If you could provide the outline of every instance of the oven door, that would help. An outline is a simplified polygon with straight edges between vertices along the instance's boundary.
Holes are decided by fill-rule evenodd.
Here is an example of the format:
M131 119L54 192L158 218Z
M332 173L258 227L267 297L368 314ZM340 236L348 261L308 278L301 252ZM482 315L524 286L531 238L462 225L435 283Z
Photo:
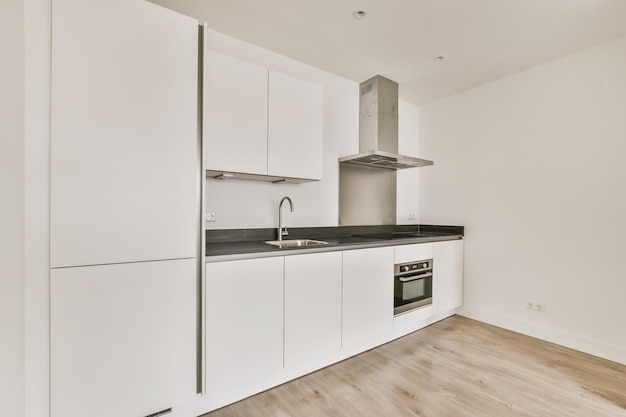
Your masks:
M394 313L395 315L428 305L432 303L432 269L394 277Z

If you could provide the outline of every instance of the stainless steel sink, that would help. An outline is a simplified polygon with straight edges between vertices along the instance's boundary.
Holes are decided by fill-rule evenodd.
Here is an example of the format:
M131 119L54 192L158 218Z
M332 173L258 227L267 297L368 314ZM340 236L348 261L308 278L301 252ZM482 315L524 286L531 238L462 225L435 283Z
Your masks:
M313 246L318 246L327 244L327 242L315 240L307 239L290 239L292 240L287 240L277 241L279 240L271 241L266 241L265 243L282 248L308 247Z

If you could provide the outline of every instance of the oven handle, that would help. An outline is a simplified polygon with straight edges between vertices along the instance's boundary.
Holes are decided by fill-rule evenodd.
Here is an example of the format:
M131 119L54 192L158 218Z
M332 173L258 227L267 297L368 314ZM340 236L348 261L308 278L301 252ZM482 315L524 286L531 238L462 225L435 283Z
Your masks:
M428 278L433 276L433 273L426 273L424 274L419 274L408 276L403 277L399 277L398 280L402 282L408 282L413 281L419 279Z

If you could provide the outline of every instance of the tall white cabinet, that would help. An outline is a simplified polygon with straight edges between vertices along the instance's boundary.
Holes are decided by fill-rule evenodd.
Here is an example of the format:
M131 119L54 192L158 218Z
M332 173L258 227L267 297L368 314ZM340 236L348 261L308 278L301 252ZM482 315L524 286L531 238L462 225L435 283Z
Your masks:
M54 0L52 11L51 271L51 417L101 417L114 415L143 416L152 414L193 399L197 390L196 353L198 205L197 73L198 24L194 20L143 0Z
M51 274L52 316L51 329L52 417L89 416L146 416L177 405L193 397L196 389L196 335L195 260L183 259L174 261L103 265L99 266L53 269Z
M179 258L195 256L196 247L197 93L197 21L142 0L55 0L53 4L51 189L51 267Z

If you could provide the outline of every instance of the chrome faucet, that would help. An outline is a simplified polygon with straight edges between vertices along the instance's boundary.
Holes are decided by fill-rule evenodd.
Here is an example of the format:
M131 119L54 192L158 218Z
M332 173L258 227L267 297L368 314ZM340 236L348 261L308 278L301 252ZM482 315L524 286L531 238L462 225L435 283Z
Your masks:
M293 204L290 198L286 196L281 199L281 200L278 207L278 216L279 220L278 225L278 240L282 242L282 237L288 235L288 232L286 227L283 228L282 221L282 204L286 199L289 203L290 207L290 211L293 212L294 210Z

